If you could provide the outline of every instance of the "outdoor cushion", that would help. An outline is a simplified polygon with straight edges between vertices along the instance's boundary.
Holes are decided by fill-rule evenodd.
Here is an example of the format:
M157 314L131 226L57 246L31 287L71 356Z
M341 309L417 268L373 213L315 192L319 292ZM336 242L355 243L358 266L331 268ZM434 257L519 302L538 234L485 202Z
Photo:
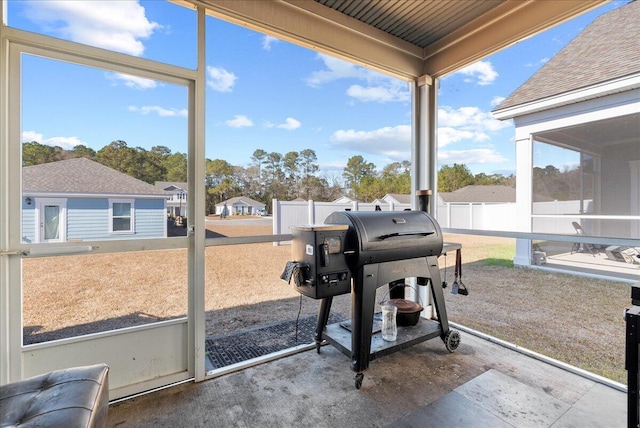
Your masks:
M0 386L0 427L105 427L107 422L108 402L108 366L104 364L71 368L56 371Z

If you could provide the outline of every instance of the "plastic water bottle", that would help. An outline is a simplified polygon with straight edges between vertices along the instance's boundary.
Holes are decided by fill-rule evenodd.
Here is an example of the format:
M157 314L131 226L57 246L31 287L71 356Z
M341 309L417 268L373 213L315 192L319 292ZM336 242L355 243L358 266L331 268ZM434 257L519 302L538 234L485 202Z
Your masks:
M392 342L397 340L397 324L396 322L397 307L389 304L384 304L381 306L382 310L382 336L383 340Z

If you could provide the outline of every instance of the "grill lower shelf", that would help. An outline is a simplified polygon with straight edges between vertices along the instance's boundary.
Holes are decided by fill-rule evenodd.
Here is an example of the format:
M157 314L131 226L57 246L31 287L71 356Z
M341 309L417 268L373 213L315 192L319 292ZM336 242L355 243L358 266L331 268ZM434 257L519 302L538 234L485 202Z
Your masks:
M441 327L439 322L420 318L416 326L398 327L397 341L389 342L382 339L381 333L376 333L372 334L370 356L370 360L395 352L421 342L437 337L441 337ZM339 323L327 325L322 337L346 355L351 357L352 351L352 341L351 332Z

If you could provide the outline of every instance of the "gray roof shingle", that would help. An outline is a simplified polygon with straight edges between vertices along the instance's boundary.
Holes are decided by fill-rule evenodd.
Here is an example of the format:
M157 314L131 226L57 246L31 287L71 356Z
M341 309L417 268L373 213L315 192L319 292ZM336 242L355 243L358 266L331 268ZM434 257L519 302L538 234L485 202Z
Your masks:
M224 204L231 205L238 203L254 206L261 205L265 205L264 203L260 202L248 197L242 196L238 196L240 197L233 197L217 204L215 205L218 206L223 206Z
M514 187L498 185L470 185L451 192L440 192L438 193L444 202L451 203L504 203L516 201L516 190Z
M412 201L411 195L407 194L401 194L391 193L387 195L391 197L392 197L400 203L403 204L410 204Z
M506 98L494 111L544 99L552 96L587 87L603 82L640 72L640 1L633 1L597 18L522 85Z
M60 161L24 167L22 171L23 185L23 192L42 192L75 194L144 195L171 196L170 194L149 184L86 158L76 158Z
M160 181L156 181L153 185L157 188L169 192L175 192L178 190L188 191L188 182L176 182Z

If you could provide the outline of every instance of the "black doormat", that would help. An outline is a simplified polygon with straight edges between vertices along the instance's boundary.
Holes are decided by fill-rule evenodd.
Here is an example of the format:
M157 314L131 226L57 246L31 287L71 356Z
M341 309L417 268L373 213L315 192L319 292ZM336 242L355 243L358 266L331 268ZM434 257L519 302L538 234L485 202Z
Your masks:
M315 335L317 317L312 315L299 318L296 338L296 319L288 320L234 333L230 335L206 338L206 349L208 360L207 370L212 370L291 348L298 345L313 343ZM346 320L338 314L330 313L328 325Z

